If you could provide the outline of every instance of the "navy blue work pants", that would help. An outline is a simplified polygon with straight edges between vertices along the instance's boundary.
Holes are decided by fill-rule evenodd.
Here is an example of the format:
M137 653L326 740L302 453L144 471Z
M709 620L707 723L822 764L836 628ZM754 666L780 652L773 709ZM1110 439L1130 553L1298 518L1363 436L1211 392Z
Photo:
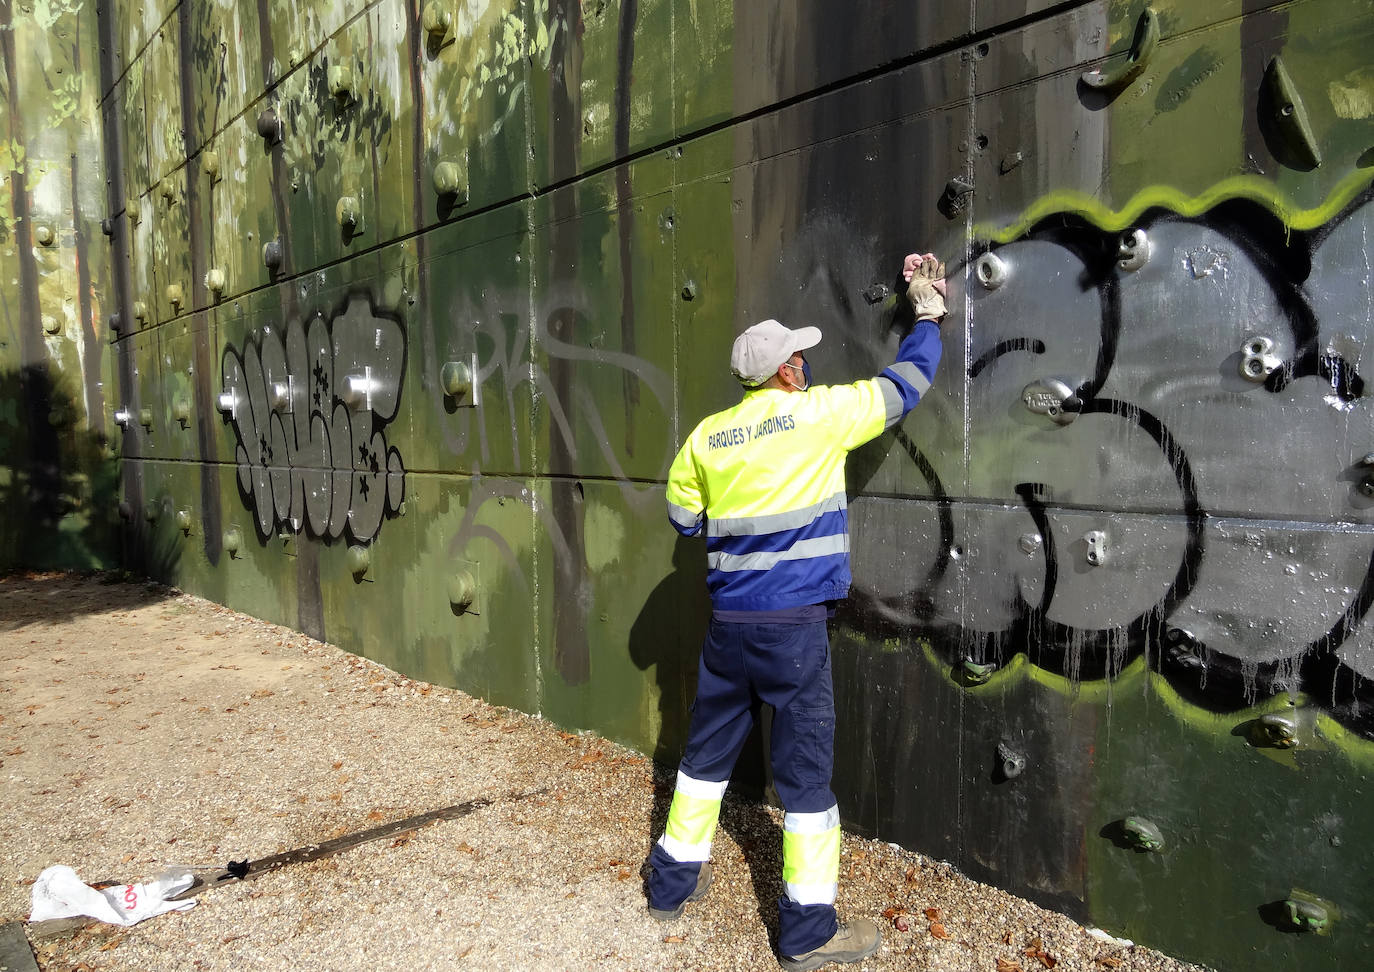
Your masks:
M681 773L697 781L727 781L752 726L759 702L774 707L770 745L774 784L788 814L818 814L835 809L836 801L830 788L834 742L834 703L826 621L796 624L723 622L712 619L702 651L697 689ZM786 894L779 901L779 953L797 956L827 942L838 929L834 904L800 904ZM677 861L658 844L651 855L650 898L652 906L671 910L695 889L700 861Z

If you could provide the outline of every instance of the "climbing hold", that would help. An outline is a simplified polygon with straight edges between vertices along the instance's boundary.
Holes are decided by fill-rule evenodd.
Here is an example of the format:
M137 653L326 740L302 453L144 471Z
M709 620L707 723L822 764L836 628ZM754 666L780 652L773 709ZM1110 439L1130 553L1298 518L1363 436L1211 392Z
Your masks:
M1013 749L1007 742L1003 741L998 743L996 751L999 767L1004 778L1010 780L1019 777L1026 767L1027 760L1024 754Z
M1241 347L1241 360L1239 368L1241 376L1250 381L1259 383L1265 381L1281 364L1281 360L1275 355L1271 353L1275 342L1267 336L1257 336L1247 340Z
M438 47L447 35L452 25L452 16L449 10L445 9L439 2L429 3L425 8L423 16L423 25L432 47Z
M282 137L282 124L275 110L271 108L267 108L258 115L256 122L256 130L269 146L278 143Z
M1086 559L1091 566L1100 566L1106 562L1107 556L1107 536L1104 531L1094 530L1084 534L1083 539L1087 547Z
M466 612L471 606L475 598L475 581L471 573L466 570L460 570L451 576L449 584L448 597L451 605L461 613Z
M1150 254L1150 245L1146 232L1142 229L1137 228L1127 232L1121 238L1118 250L1118 266L1121 270L1131 272L1139 270L1148 262Z
M1150 821L1140 817L1128 816L1121 823L1122 830L1125 840L1137 850L1151 852L1160 852L1164 847L1164 838L1159 828Z
M1276 55L1270 63L1264 79L1271 121L1275 130L1298 162L1307 168L1316 168L1322 164L1322 156L1301 97L1281 58Z
M1147 5L1138 19L1130 52L1126 60L1112 70L1105 72L1100 69L1084 73L1079 80L1088 88L1111 94L1119 93L1143 72L1154 52L1159 40L1159 25L1157 15Z
M346 65L331 65L328 70L328 83L331 94L342 104L351 103L355 98L353 87L353 76L350 68Z
M1065 381L1058 379L1044 379L1027 385L1022 391L1022 400L1027 409L1035 413L1046 415L1059 424L1066 425L1074 421L1081 409L1081 402L1076 396L1073 388Z
M433 175L433 184L437 195L461 205L467 202L468 194L467 186L457 163L452 161L442 161L436 164Z
M981 255L975 262L975 275L981 284L988 290L995 290L1007 281L1009 269L1005 261L995 254L989 252Z
M1249 738L1253 746L1265 748L1290 749L1298 747L1299 743L1298 725L1296 719L1288 715L1280 713L1267 713L1250 722Z
M966 206L967 197L974 193L974 186L959 176L949 180L937 205L938 210L948 219L952 220L961 215Z

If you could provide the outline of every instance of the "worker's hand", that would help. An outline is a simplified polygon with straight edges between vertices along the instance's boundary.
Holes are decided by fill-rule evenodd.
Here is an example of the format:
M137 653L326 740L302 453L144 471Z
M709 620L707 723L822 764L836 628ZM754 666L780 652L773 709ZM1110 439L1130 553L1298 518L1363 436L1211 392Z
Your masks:
M903 268L903 279L909 283L907 294L918 320L934 320L938 322L947 312L944 298L946 294L945 265L932 254L910 254L905 258Z

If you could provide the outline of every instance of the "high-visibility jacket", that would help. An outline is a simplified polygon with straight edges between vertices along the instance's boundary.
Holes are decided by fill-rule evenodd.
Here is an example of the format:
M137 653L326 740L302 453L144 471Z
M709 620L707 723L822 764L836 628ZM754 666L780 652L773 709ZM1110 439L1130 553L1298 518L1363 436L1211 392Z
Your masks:
M768 388L747 390L740 404L707 417L690 434L670 467L667 489L668 516L677 530L688 537L707 532L708 589L716 610L767 611L813 604L846 597L851 582L844 467L846 454L900 421L930 387L942 352L937 324L920 320L900 346L896 362L877 377L844 385L816 386L800 393Z

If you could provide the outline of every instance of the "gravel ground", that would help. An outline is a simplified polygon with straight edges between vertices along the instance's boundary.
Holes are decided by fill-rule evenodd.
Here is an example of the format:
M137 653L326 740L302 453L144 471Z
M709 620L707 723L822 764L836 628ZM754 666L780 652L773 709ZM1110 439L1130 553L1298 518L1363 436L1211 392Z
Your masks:
M142 881L170 866L223 867L229 859L258 858L481 797L493 801L468 815L204 892L194 909L153 918L129 929L96 924L58 935L38 924L27 927L40 967L47 970L440 969L777 969L769 938L775 933L781 842L779 812L727 795L714 853L716 882L676 923L662 925L646 915L641 868L671 796L672 771L592 734L569 734L540 719L411 679L293 632L156 585L50 573L0 578L0 772L7 803L0 825L0 922L27 920L32 881L49 864L71 864L88 883ZM839 913L872 916L883 928L884 946L860 968L1034 972L1043 968L1169 972L1199 968L1128 943L1101 940L1065 917L967 879L949 866L884 842L845 838Z

